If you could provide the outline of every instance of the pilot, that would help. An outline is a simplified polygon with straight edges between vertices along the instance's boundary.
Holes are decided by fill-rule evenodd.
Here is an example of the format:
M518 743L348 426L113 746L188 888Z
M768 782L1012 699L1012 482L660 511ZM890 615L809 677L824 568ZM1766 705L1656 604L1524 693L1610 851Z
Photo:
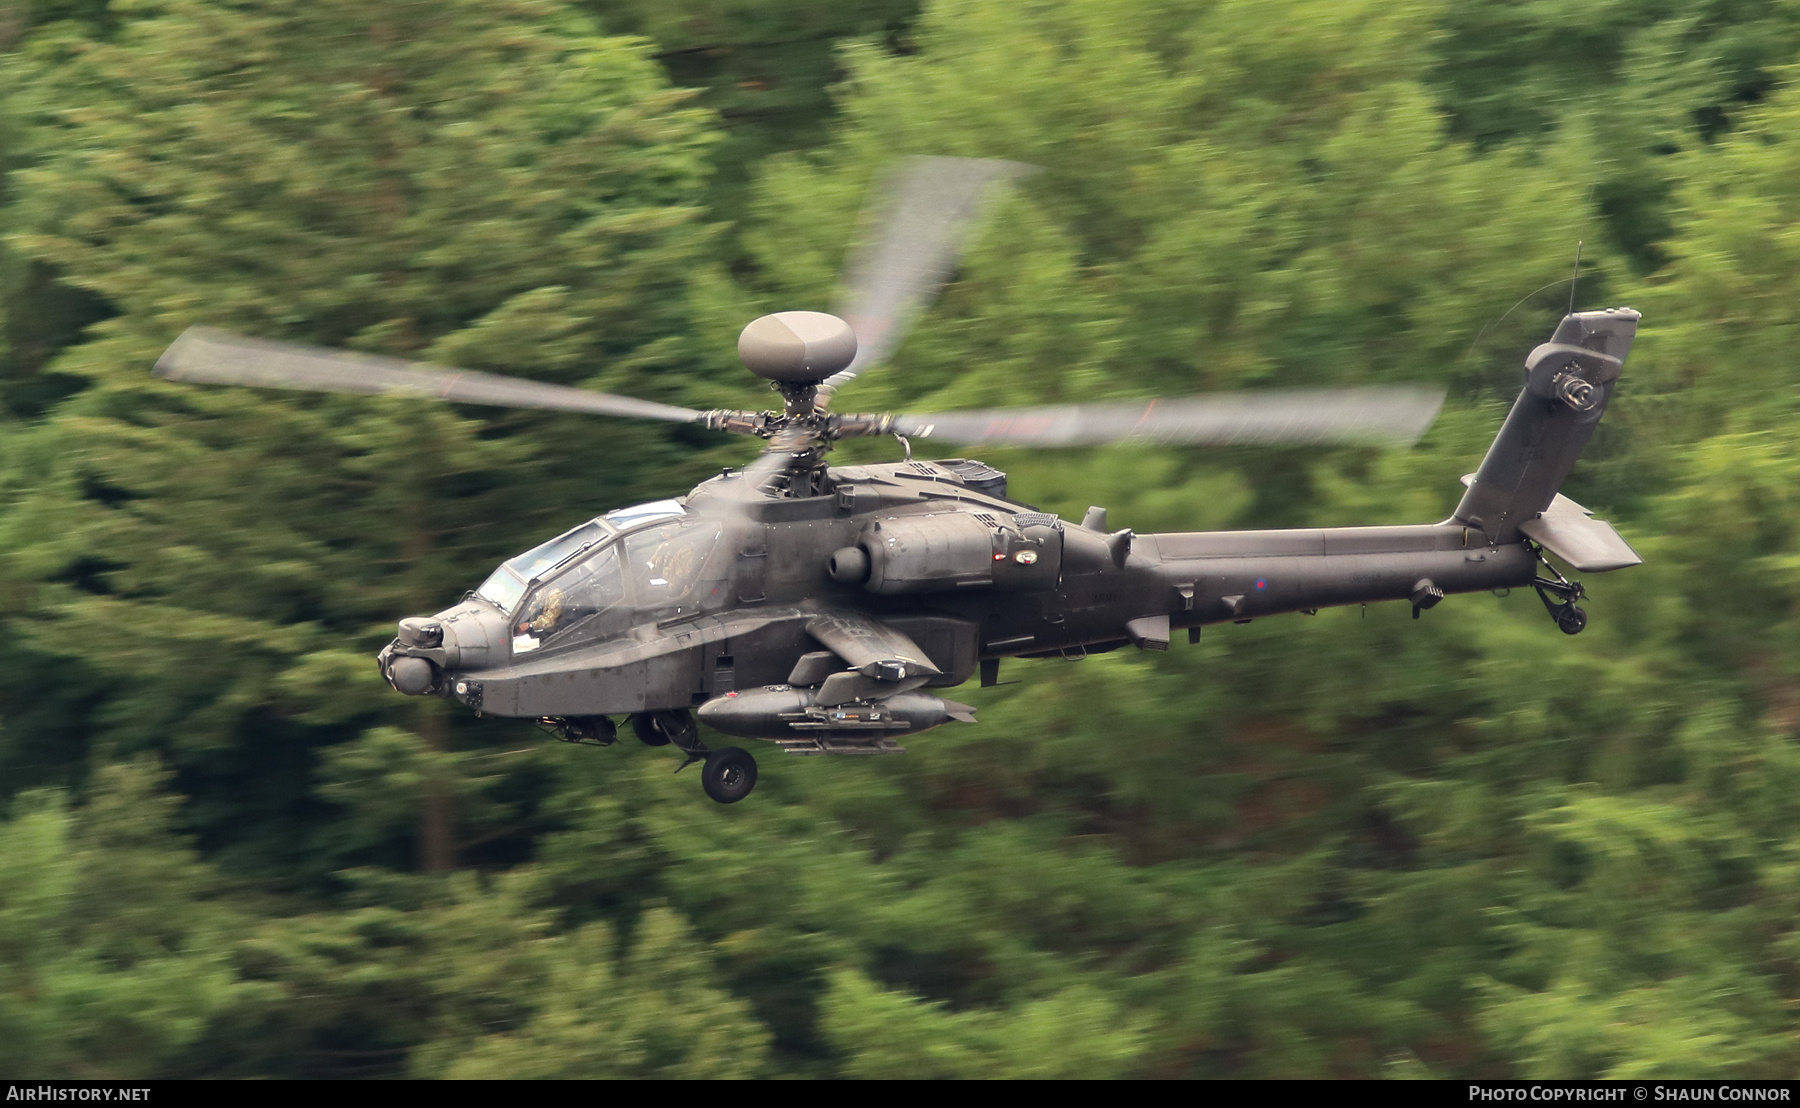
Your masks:
M691 538L664 545L664 551L667 555L663 568L663 576L667 580L670 595L678 595L685 592L699 567L700 552Z
M677 531L660 543L644 557L644 567L639 580L648 595L644 598L654 603L678 597L686 592L698 570L702 552L697 548L695 536Z
M566 603L566 595L563 589L554 588L547 591L534 603L526 621L519 628L521 634L528 631L541 638L554 630L564 614Z

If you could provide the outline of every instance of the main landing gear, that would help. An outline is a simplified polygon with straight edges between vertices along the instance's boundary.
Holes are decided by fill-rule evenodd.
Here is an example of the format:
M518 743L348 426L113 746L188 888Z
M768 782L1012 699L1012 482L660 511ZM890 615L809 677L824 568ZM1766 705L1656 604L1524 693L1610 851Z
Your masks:
M699 739L697 725L690 712L682 709L636 713L628 718L632 731L644 745L654 747L673 746L687 756L675 772L697 763L701 764L701 784L708 797L721 804L734 803L749 795L757 780L757 764L750 753L736 746L710 750ZM616 740L616 728L607 716L545 718L541 722L563 741L584 745L611 746Z
M646 746L659 747L673 744L679 749L686 751L697 742L697 727L690 713L684 710L637 713L631 716L630 721L633 731Z
M745 750L733 746L710 751L699 739L697 725L687 710L642 712L633 716L631 722L641 741L652 746L673 745L687 756L676 772L696 762L701 763L701 784L707 795L716 802L724 804L734 803L749 795L757 781L757 767L753 757Z
M757 767L752 755L739 747L726 747L706 754L701 773L702 786L707 795L716 802L727 804L741 800L751 792L757 780Z
M1567 635L1578 635L1587 626L1587 613L1574 602L1586 596L1584 586L1578 582L1571 582L1547 562L1541 562L1552 575L1549 579L1538 575L1532 584L1559 629Z

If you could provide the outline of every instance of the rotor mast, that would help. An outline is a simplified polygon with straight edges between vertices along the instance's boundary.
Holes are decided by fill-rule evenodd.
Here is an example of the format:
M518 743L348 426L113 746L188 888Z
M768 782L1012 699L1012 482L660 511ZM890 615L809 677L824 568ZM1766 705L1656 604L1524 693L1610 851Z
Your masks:
M780 496L798 497L823 492L823 456L839 437L888 434L895 417L886 415L835 416L827 411L831 391L825 383L851 365L858 355L858 337L849 323L837 316L811 311L786 311L760 317L745 327L738 340L738 355L748 369L772 382L783 398L782 412L711 411L702 414L698 422L718 430L746 431L769 439L763 455L747 472L765 489Z

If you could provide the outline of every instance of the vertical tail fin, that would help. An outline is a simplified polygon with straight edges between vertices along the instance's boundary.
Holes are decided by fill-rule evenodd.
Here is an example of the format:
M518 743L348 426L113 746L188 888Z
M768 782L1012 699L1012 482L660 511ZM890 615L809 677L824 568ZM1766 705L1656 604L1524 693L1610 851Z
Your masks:
M1538 517L1548 508L1603 415L1636 332L1639 313L1626 307L1565 315L1549 342L1535 348L1525 361L1525 385L1452 518L1484 533L1492 545L1517 541L1521 524Z

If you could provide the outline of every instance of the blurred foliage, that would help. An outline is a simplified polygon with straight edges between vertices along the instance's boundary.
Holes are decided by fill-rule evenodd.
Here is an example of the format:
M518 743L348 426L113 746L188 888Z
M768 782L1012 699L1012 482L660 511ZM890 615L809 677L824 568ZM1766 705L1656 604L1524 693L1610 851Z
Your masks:
M847 76L835 45L846 39L871 40L896 51L909 49L908 31L920 7L916 0L630 0L589 0L580 6L594 13L608 30L646 36L656 43L656 56L676 84L699 91L701 105L716 113L723 125L712 157L715 170L709 188L709 206L717 217L735 222L744 219L757 163L774 152L813 149L829 140L834 112L830 89Z
M334 0L98 0L10 6L0 27L0 987L0 1072L8 1076L1782 1076L1795 1070L1800 992L1800 450L1795 449L1800 18L1792 4L1042 0L1032 2L488 0L370 5ZM190 323L451 362L705 407L756 400L731 355L736 328L762 308L826 305L868 187L898 154L1014 157L1040 168L990 207L983 237L891 367L856 383L857 407L1005 404L1299 384L1437 380L1454 391L1440 425L1413 451L993 451L1020 496L1076 518L1092 502L1137 531L1441 519L1492 436L1525 352L1566 307L1574 241L1586 239L1580 304L1631 302L1647 314L1619 401L1568 490L1618 523L1649 564L1593 585L1592 626L1577 640L1558 635L1531 596L1456 598L1417 622L1382 606L1218 628L1173 653L1007 664L1020 685L968 692L984 722L922 735L905 759L772 761L748 803L715 807L654 750L583 750L390 695L369 661L398 615L441 607L507 554L602 508L676 492L744 447L613 421L162 385L145 370Z

